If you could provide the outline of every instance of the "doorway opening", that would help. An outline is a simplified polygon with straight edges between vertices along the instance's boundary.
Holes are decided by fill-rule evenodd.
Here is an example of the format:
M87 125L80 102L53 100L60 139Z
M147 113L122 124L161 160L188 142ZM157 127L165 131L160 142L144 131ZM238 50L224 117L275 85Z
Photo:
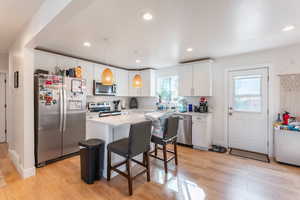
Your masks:
M6 84L7 84L6 73L0 73L0 144L2 143L6 143L7 141L7 107L6 92L7 94L6 87L7 89Z

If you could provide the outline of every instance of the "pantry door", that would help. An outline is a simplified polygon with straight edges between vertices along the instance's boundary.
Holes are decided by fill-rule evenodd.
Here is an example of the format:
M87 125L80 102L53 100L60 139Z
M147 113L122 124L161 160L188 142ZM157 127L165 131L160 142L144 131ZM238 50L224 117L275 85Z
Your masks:
M6 78L4 73L0 73L0 143L6 142L6 107L5 109L6 101Z
M268 68L260 68L258 69L241 70L233 71L229 71L229 89L228 122L228 133L229 147L243 150L265 154L268 154L268 82Z

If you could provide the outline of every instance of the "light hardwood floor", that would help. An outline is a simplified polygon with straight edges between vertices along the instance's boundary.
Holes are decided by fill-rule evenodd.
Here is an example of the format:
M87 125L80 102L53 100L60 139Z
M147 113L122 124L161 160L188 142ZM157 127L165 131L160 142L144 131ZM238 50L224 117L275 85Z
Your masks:
M178 147L179 157L179 165L176 171L174 164L170 164L170 173L165 174L163 168L163 162L152 159L151 166L151 183L146 182L145 176L140 177L134 181L134 194L130 197L128 196L127 183L126 179L120 176L115 177L109 183L105 180L99 181L92 185L87 185L80 180L80 173L79 156L51 164L43 168L37 169L37 176L22 180L9 160L7 156L6 144L0 146L0 168L4 175L8 185L0 189L0 200L107 200L115 200L130 199L141 200L178 199L193 199L197 200L208 199L216 199L241 200L245 199L254 200L259 199L266 200L270 199L275 200L280 199L284 200L293 199L300 199L300 168L278 164L274 162L269 164L228 155L209 152L204 152L183 147Z

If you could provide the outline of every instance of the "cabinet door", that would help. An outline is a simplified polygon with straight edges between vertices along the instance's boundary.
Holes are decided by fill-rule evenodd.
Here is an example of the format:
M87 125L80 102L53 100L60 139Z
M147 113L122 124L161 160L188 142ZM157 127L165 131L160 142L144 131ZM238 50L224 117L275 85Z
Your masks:
M141 88L134 88L133 85L133 81L134 77L136 74L140 74L140 72L138 71L129 71L128 76L129 77L128 80L129 92L129 96L141 96ZM143 83L144 85L144 82Z
M210 136L208 132L208 128L207 125L208 125L207 120L205 116L193 116L192 121L193 119L192 132L192 144L193 144L195 148L203 149L204 150L208 150L208 149L210 146L211 141Z
M147 70L144 70L140 72L143 84L143 87L141 89L141 96L147 97L154 96L155 96L155 80L156 82L155 75L155 71L151 69Z
M194 96L212 96L212 74L211 63L195 63L193 67L193 80Z
M81 61L79 62L79 66L81 66L82 70L82 78L86 80L86 85L87 95L89 96L93 95L93 88L94 72L94 64L89 62Z
M59 56L58 54L57 59L57 66L61 69L65 69L74 68L78 66L78 60L77 60L73 58L63 56Z
M178 72L179 70L179 92L179 96L193 96L193 66L191 65L183 65L185 66L180 66Z
M128 71L120 69L115 69L115 75L117 87L117 96L128 96Z
M57 62L56 55L41 51L35 51L35 56L34 65L35 69L39 69L46 70L50 72L54 72L55 70L56 65L57 67Z
M103 71L106 67L104 65L96 64L94 66L94 80L102 82L101 81L103 80L101 80L102 78L102 73Z

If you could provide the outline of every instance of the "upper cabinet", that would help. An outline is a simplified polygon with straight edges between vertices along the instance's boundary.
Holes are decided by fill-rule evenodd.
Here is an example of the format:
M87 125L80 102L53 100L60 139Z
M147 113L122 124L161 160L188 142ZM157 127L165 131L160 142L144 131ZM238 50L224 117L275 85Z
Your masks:
M136 74L137 76L137 74L141 75L141 72L139 71L129 71L128 74L128 86L129 90L128 88L129 92L128 95L131 96L138 97L136 96L141 96L141 89L143 88L137 88L133 87L133 80ZM144 82L143 83L144 85Z
M193 67L193 82L194 96L212 96L212 70L211 63L207 62L203 63L196 63Z
M57 55L56 57L57 59L57 65L55 65L61 69L66 69L73 68L77 66L78 66L79 63L78 62L79 60L72 58L64 56Z
M40 69L52 72L56 71L55 70L56 65L57 67L57 59L55 54L51 54L46 52L36 50L35 53L35 61L34 66L35 64L35 69Z
M106 65L99 64L95 64L94 67L94 80L102 82L102 73L104 69L108 68L112 71L114 80L112 81L116 82L116 69L108 66Z
M99 82L103 81L101 80L102 78L102 73L105 68L105 67L104 65L96 64L94 66L94 75L93 80L97 81L101 81Z
M129 82L129 96L139 96L146 97L155 96L155 70L149 69L148 70L134 71L130 71L128 72ZM139 74L141 76L142 82L142 87L140 88L134 88L133 85L133 80L135 76L135 75Z
M178 90L179 96L193 96L193 66L191 65L187 65L183 66L180 66L178 70L179 77L179 81Z
M80 61L79 60L78 67L79 65L82 69L82 78L85 79L86 83L87 94L88 96L92 96L93 94L93 87L94 71L94 64L90 62Z
M120 69L116 69L114 70L115 72L115 76L117 88L117 96L128 96L129 91L128 82L129 84L128 77L128 71L126 70Z
M200 62L202 63L189 64L182 66L179 67L179 95L182 96L212 96L212 70L211 63L209 62Z
M155 79L156 81L155 74L155 70L149 69L147 70L142 70L140 73L142 80L143 85L141 89L141 96L145 97L154 96L155 96Z

